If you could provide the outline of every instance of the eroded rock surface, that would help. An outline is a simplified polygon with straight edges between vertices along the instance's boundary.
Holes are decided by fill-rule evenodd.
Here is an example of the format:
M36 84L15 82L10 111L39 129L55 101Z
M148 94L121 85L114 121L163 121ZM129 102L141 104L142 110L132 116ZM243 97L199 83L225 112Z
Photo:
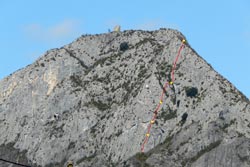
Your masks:
M146 130L155 108L158 103L162 87L169 77L173 63L184 36L175 30L167 29L161 29L157 31L134 31L114 32L106 34L82 36L75 41L61 48L49 50L34 63L16 72L0 81L0 154L2 158L34 166L57 167L65 166L70 159L77 167L98 166L156 166L215 167L230 166L245 167L250 166L250 104L248 99L229 82L219 74L187 44L182 51L177 66L174 85L167 89L163 104L156 121L152 128L151 135L145 149L145 154L138 153L145 136ZM186 112L185 123L179 124ZM0 166L12 166L9 164L0 162Z

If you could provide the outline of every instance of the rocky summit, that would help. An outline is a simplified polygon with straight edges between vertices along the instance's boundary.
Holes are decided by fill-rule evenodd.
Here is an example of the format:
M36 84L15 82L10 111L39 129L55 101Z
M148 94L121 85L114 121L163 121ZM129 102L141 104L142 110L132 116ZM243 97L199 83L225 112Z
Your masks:
M170 29L162 29L155 31L136 31L132 30L95 35L83 35L71 43L60 48L49 50L32 64L8 76L0 81L0 167L15 167L13 163L36 167L64 167L68 166L81 167L162 167L250 167L250 101L228 81L219 74L201 57L194 51L180 32ZM143 153L141 149L146 137L149 137L145 143ZM170 78L174 71L174 82ZM166 82L172 83L167 87L164 86ZM153 123L151 122L155 113L156 117ZM154 111L159 104L158 113ZM176 66L173 72L174 61L176 61ZM150 133L146 132L151 125ZM177 62L176 55L180 55ZM159 97L163 94L162 101Z

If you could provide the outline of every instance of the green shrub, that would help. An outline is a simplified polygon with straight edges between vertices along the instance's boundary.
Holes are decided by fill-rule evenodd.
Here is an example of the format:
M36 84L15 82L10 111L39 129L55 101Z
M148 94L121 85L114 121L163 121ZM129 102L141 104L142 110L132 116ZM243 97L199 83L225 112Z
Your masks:
M128 43L126 42L122 42L120 45L120 51L126 51L129 47Z
M196 96L198 93L198 89L195 87L185 87L185 90L187 97L192 97L190 98L195 97L196 97Z

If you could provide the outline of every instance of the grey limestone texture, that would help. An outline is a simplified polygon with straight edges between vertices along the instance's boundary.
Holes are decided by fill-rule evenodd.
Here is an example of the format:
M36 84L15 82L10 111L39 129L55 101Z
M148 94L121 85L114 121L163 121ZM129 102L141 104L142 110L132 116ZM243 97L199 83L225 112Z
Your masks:
M227 80L217 72L186 43L182 51L176 68L174 85L166 88L165 96L155 123L152 128L148 143L145 146L145 153L139 153L148 126L159 100L162 88L166 81L170 81L170 74L173 62L185 37L178 31L170 29L162 29L155 31L146 31L132 30L95 35L83 35L71 43L60 48L49 50L32 64L15 72L0 81L0 158L36 167L65 167L68 161L72 161L75 167L102 167L131 166L158 167L162 166L171 167L250 167L250 101ZM15 167L13 165L0 161L0 167ZM185 122L180 122L184 113L188 114Z

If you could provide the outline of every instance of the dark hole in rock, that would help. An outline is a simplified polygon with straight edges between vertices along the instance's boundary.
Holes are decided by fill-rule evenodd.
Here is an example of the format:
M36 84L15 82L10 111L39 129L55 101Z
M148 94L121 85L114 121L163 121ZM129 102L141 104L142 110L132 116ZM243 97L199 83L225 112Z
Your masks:
M177 106L178 108L180 104L180 100L178 100L177 102Z
M59 118L59 114L55 113L57 114L54 114L54 119L58 120Z
M46 65L43 63L39 64L43 67Z
M182 116L182 118L181 122L184 123L185 123L186 120L188 116L189 115L185 112Z
M225 120L224 115L225 114L221 111L219 114L219 118L222 120Z
M126 51L129 47L127 42L122 42L120 45L120 51Z
M189 87L185 89L187 97L191 97L191 98L196 96L198 92L198 89L194 87Z

